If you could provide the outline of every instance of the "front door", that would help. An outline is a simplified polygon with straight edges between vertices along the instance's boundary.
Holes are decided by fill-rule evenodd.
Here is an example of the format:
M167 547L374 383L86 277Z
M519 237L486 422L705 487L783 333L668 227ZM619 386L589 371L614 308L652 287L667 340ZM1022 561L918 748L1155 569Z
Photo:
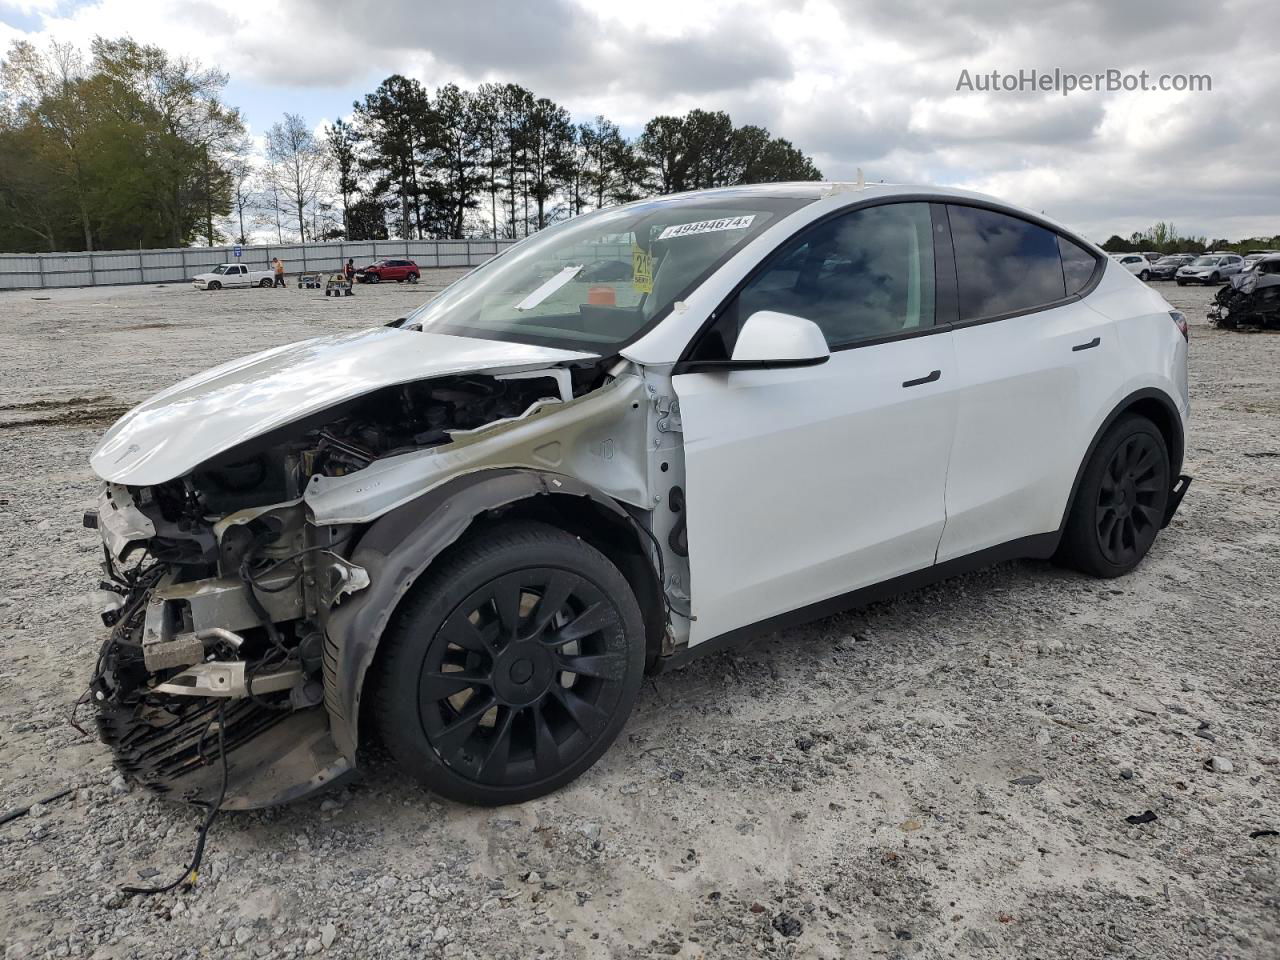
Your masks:
M932 565L945 522L945 481L954 428L952 333L935 325L932 226L928 204L898 203L858 209L812 226L779 249L724 309L690 354L692 360L729 357L741 322L758 310L773 310L810 318L823 330L833 354L825 364L800 368L678 373L672 380L680 402L685 450L687 519L694 643Z

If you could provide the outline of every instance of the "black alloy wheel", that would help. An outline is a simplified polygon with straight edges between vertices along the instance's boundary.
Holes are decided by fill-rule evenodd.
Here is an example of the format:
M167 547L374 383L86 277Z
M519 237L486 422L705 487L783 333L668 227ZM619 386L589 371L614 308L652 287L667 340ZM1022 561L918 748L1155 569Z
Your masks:
M638 694L644 663L644 633L638 607L625 577L598 551L563 531L543 524L519 524L493 531L459 545L439 568L407 600L388 634L376 704L381 735L392 753L437 793L466 802L485 804L519 802L550 792L584 772L604 752L622 727Z
M1134 569L1150 549L1163 523L1171 488L1171 467L1166 441L1157 426L1144 416L1132 413L1121 416L1101 437L1082 473L1055 560L1098 577L1117 577Z
M366 273L366 281L370 283L376 283L380 282L380 278L379 274L375 273Z
M1164 455L1148 433L1135 433L1116 448L1101 475L1096 508L1096 525L1099 549L1108 561L1118 566L1131 566L1139 560L1160 528L1168 492L1168 478Z

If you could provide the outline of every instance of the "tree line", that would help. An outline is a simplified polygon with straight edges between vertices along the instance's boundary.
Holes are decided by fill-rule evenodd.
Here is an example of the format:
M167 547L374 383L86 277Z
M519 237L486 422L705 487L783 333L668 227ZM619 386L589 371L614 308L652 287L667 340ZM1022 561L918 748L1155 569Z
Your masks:
M1219 238L1210 240L1203 236L1182 236L1172 223L1161 221L1146 229L1134 232L1127 238L1112 234L1102 245L1102 249L1110 253L1155 252L1163 254L1185 253L1200 254L1210 251L1229 251L1239 253L1260 249L1280 250L1280 236L1247 238L1235 241Z
M760 126L735 124L726 112L695 109L682 116L656 116L632 139L605 116L577 123L566 108L514 83L486 83L471 91L449 83L431 91L417 80L394 74L352 105L350 116L316 130L302 115L286 114L268 129L256 150L239 110L222 102L228 75L136 41L97 38L86 59L73 46L53 44L44 52L21 40L12 44L0 71L0 251L85 250L247 242L264 233L278 240L519 237L584 211L658 194L743 183L821 179L821 173L801 150Z

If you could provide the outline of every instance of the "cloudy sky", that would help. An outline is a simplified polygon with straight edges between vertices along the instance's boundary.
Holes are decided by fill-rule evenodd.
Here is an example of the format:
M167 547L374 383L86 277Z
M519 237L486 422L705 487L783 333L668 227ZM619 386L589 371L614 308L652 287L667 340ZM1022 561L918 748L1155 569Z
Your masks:
M143 4L135 0L0 0L0 48L17 38L87 41L95 34L132 36L222 67L232 76L227 95L259 133L287 109L316 122L350 113L350 104L392 71L412 75L433 86L451 80L467 87L486 80L516 81L563 104L580 120L602 112L634 135L648 117L697 107L728 110L737 122L761 123L809 152L829 179L853 179L860 167L868 180L955 184L992 193L1065 221L1099 240L1170 219L1184 233L1234 237L1280 233L1280 50L1276 0L878 0L465 0L273 0L264 4L205 0ZM1114 70L1133 74L1210 76L1211 91L983 92L957 88L965 70L975 87L981 74L1056 70L1081 75Z

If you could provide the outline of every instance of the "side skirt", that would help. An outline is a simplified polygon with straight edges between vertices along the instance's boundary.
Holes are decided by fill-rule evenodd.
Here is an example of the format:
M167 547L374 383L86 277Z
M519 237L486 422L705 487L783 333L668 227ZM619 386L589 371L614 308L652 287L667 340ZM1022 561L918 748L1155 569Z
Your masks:
M755 637L812 621L849 609L889 599L934 583L1003 562L1018 559L1047 559L1057 551L1062 531L1054 531L1008 542L868 586L730 631L658 659L652 672L661 673L680 668L696 659L735 647Z

